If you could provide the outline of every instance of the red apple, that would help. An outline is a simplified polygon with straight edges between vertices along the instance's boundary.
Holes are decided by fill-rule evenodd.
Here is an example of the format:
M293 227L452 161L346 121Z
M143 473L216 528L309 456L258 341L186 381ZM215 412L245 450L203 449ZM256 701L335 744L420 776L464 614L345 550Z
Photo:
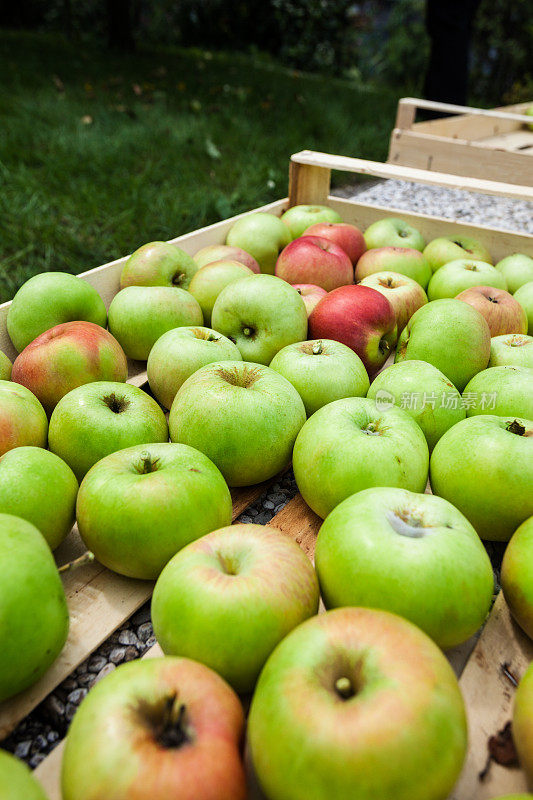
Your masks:
M274 274L292 284L307 283L319 286L328 291L349 284L353 284L354 274L352 262L344 250L334 243L326 239L315 236L302 236L295 240L285 247L278 257Z
M304 234L306 236L316 236L327 239L342 248L348 255L354 266L363 253L366 251L366 244L363 234L356 226L346 223L316 223L307 228Z
M360 280L360 285L368 286L382 293L389 301L395 310L397 323L397 331L399 335L413 314L422 306L428 302L427 296L418 282L400 273L384 271L372 274Z
M318 286L311 284L293 284L293 287L298 291L302 298L306 307L308 318L315 307L322 298L327 294L326 290Z
M392 304L379 292L367 286L355 285L341 287L332 291L317 304L309 319L309 339L332 339L346 344L361 358L370 376L376 373L384 363L397 339L396 316Z
M492 337L513 333L526 334L528 326L527 316L525 311L517 300L508 292L502 289L486 286L476 286L465 290L459 293L456 298L476 308L484 317L488 324Z
M73 389L84 384L96 381L112 381L125 382L128 374L126 357L120 345L108 331L94 323L82 321L73 321L58 325L40 335L23 350L15 360L12 371L12 380L30 389L43 405L47 413L51 413L61 398Z

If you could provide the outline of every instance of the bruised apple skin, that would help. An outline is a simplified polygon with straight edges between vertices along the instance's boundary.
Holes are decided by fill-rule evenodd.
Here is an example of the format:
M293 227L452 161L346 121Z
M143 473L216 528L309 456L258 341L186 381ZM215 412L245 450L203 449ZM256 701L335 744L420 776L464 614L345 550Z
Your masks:
M62 800L159 800L246 800L246 783L240 748L244 724L243 710L237 696L221 677L205 666L188 659L166 657L131 662L120 666L92 689L81 704L67 735L61 774Z

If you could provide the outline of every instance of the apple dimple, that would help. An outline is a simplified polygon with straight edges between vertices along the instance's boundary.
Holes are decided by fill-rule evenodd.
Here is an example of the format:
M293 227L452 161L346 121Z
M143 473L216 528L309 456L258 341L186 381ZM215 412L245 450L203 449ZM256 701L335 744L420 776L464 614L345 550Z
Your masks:
M237 368L229 369L231 368L222 367L216 371L221 379L234 386L242 388L251 388L256 381L261 377L261 370L258 368L245 366L241 371Z
M160 466L160 459L151 455L149 451L143 451L140 455L138 462L133 464L133 471L139 474L149 474L158 470Z
M151 731L154 741L163 749L177 749L192 741L192 732L187 724L187 710L185 704L179 700L177 692L172 692L154 704L139 700L136 711L143 724Z
M523 436L528 436L532 435L532 431L527 431L524 425L519 421L519 420L515 419L511 422L506 424L505 428L509 432L516 435Z
M124 397L119 397L114 392L108 395L107 395L102 398L104 404L114 413L118 414L123 412L130 406L131 402L130 400Z
M478 267L474 264L468 263L464 265L465 270L476 272L479 271Z
M175 286L180 287L183 283L186 278L185 274L181 272L177 272L172 278L172 285Z
M397 534L411 538L421 538L425 536L426 530L426 526L422 517L415 516L409 511L405 509L390 511L386 515L390 525Z

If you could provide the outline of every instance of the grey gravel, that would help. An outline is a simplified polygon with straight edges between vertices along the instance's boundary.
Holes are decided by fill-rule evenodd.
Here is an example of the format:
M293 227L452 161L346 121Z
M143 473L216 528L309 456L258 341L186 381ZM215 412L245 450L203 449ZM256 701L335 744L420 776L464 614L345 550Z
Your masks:
M140 609L93 654L85 661L32 712L2 744L4 748L14 752L34 769L66 734L69 724L88 689L115 669L116 665L140 657L156 643L151 623L149 602ZM427 186L422 186L400 181L376 181L371 184L344 187L334 193L344 197L356 197L359 201L440 216L465 222L533 233L533 203ZM241 515L238 521L244 523L267 524L298 491L293 474L290 470L269 488L267 492ZM490 553L496 562L501 554L498 552Z

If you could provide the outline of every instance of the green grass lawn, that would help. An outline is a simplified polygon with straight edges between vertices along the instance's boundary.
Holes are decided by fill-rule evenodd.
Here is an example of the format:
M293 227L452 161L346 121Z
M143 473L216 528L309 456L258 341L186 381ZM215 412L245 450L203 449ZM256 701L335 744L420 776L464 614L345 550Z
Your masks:
M68 43L59 38L43 35L0 32L4 90L0 95L0 302L10 299L24 280L43 270L83 271L130 252L146 241L170 238L285 195L290 153L306 148L379 159L385 159L397 98L393 93L329 78L295 72L257 57L192 50L144 50L134 55L113 55L98 47Z

